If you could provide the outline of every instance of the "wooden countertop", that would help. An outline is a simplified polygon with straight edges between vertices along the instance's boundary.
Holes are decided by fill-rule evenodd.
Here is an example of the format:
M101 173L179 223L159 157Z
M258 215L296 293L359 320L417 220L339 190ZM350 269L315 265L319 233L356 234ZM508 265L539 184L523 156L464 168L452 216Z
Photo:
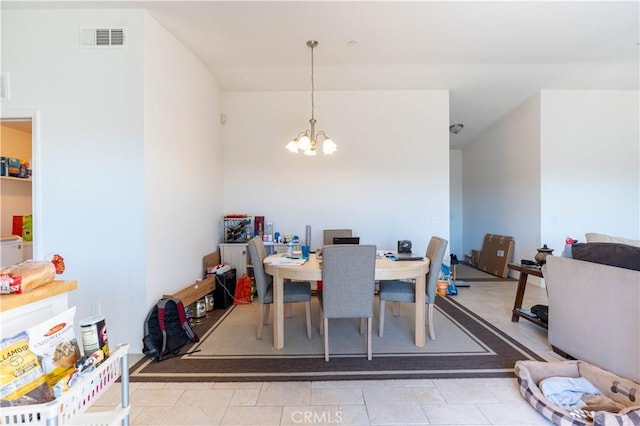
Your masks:
M73 280L66 281L60 280L56 280L30 291L20 294L6 294L0 295L0 312L4 312L27 304L35 302L74 290L77 288L77 281Z

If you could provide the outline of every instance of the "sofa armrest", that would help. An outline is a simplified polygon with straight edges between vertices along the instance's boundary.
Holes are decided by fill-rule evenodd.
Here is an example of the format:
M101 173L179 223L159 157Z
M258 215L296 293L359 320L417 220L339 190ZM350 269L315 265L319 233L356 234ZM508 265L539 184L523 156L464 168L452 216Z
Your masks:
M545 279L549 300L548 339L552 346L574 357L594 364L635 381L640 381L640 272L616 267L553 256L548 256L545 270Z

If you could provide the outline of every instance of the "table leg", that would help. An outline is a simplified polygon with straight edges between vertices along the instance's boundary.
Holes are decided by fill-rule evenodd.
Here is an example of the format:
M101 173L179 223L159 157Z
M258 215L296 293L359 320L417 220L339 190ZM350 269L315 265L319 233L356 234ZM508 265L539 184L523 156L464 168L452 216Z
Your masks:
M279 350L284 348L284 314L283 291L284 280L277 271L273 280L273 299L274 304L273 323L273 332L274 340L273 345L275 349Z
M415 284L415 345L421 348L425 346L425 318L426 296L426 285L425 274L423 273L416 277Z
M528 273L520 271L520 273L517 290L514 305L514 311L517 309L522 307L523 300L528 278ZM514 313L513 312L511 322L519 322L519 316Z

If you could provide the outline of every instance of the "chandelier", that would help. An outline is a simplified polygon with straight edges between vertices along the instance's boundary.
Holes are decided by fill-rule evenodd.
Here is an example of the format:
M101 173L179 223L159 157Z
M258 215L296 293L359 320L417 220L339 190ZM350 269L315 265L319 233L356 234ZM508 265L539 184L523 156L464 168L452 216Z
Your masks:
M300 133L291 141L285 146L290 152L297 153L302 152L306 155L313 156L317 154L317 147L318 143L322 142L322 150L324 155L331 154L337 150L337 145L328 137L324 131L320 130L316 133L315 128L316 121L314 117L314 57L313 50L319 43L314 40L309 40L306 44L311 50L311 111L310 128Z

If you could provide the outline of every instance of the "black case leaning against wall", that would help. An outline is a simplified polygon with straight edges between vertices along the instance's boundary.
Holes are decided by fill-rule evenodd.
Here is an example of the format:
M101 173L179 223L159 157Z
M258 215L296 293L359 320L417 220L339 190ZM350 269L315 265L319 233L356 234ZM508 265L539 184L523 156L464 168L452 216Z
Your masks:
M216 286L213 292L214 304L214 309L224 309L233 304L236 285L236 269L231 269L224 273L215 275L216 281Z

